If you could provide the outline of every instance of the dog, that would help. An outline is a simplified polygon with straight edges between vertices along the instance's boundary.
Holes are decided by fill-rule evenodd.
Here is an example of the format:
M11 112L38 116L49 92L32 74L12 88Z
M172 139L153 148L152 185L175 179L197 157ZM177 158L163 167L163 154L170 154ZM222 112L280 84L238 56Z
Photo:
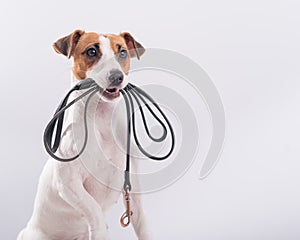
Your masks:
M107 185L100 182L86 169L80 157L70 162L59 162L50 157L45 166L40 176L37 193L35 200L33 213L26 227L19 233L17 240L109 240L108 230L105 220L105 212L117 202L121 195L121 190L116 190ZM127 32L123 32L118 35L112 34L101 34L94 32L86 32L82 30L77 30L69 35L59 39L53 45L55 51L73 60L72 77L72 85L88 78L93 79L104 91L94 96L90 105L94 112L88 111L88 124L94 124L98 142L107 157L116 166L124 170L126 153L117 145L112 133L111 122L116 104L121 97L120 90L127 85L131 58L140 58L145 51L144 47ZM72 130L83 128L81 124L86 98L72 108L66 120L58 152L60 156L67 157L76 153L76 142ZM133 213L131 221L138 240L147 240L151 239L142 205L140 194L131 194L131 209ZM95 164L98 172L104 176L106 182L113 182L122 189L123 183L123 175L117 174L114 168L104 167L100 164ZM126 121L120 121L120 128L127 129ZM138 186L138 179L132 179L134 186ZM133 160L132 170L137 169L136 165Z

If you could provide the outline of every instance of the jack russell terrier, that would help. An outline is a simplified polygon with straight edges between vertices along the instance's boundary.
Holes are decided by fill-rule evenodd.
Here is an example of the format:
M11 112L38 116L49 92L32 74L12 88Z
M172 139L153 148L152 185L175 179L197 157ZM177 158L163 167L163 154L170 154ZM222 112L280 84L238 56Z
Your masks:
M80 158L70 162L60 162L50 158L47 162L40 176L33 214L26 227L19 234L17 240L109 240L108 232L104 217L106 211L119 199L121 192L113 189L108 186L97 181L95 177L90 174ZM126 153L116 144L111 127L111 122L116 104L120 98L119 90L127 85L130 66L130 58L139 58L145 51L142 45L135 40L129 33L125 32L118 35L110 34L101 34L93 32L85 32L81 30L76 30L71 34L56 41L53 45L56 52L69 58L73 57L73 70L72 85L82 80L89 78L93 79L98 85L104 89L103 93L93 96L94 112L88 111L88 124L94 124L98 142L105 154L114 166L124 169ZM58 152L61 157L67 157L76 153L76 140L73 135L72 130L80 127L86 99L84 99L75 105L68 115ZM132 204L131 209L133 213L131 220L134 229L139 240L150 240L151 238L149 234L139 194L131 194ZM104 169L98 164L100 174L102 173L107 182L115 180L122 190L122 176L117 176L113 168ZM120 121L123 129L126 129L126 121ZM133 179L134 186L138 186L137 179ZM138 169L133 160L132 169Z

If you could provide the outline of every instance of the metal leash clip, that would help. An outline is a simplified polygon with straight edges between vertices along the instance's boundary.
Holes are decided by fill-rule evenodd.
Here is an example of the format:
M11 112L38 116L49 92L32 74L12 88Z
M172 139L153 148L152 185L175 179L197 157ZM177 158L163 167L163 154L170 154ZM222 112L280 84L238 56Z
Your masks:
M122 215L120 219L120 223L122 227L126 227L129 226L129 225L131 221L131 217L133 214L132 210L131 212L130 203L130 192L128 188L127 188L124 193L124 199L126 203L126 210Z

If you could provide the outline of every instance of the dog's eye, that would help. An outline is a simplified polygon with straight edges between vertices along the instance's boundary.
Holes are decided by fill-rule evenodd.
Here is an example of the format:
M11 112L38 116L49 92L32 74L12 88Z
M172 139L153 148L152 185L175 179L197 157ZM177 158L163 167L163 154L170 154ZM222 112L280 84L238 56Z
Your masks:
M97 54L97 52L95 48L89 48L86 52L87 56L91 57L95 57Z
M127 58L127 50L123 49L121 51L120 49L119 56L122 60L123 59Z

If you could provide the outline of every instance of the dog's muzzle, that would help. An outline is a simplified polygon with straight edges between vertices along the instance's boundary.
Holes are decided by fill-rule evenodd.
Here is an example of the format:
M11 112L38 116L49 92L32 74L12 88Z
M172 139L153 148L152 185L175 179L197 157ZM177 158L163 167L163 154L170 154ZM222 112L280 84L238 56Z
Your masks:
M123 82L124 76L122 72L121 71L117 69L114 69L109 72L109 74L108 79L111 87L112 86L118 86Z

